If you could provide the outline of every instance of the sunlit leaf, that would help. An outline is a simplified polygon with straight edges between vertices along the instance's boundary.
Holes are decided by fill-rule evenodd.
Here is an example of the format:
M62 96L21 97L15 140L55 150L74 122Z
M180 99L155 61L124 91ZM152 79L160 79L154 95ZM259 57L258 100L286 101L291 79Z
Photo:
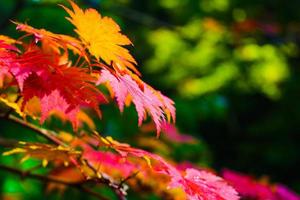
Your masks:
M145 83L140 80L138 82L129 75L115 75L111 74L108 70L102 70L99 78L97 84L108 83L112 89L114 95L118 104L120 111L122 112L129 96L136 108L138 115L138 124L141 125L143 120L145 120L147 116L147 112L151 116L153 120L156 125L157 133L159 133L161 129L161 124L166 121L166 115L169 120L175 120L175 113L174 102L160 93L160 92L155 90Z
M71 163L76 164L76 160L75 158L80 156L81 152L80 151L76 151L70 148L66 147L50 145L49 144L35 143L20 142L20 146L9 151L4 152L3 155L8 156L8 155L17 154L23 154L22 162L28 159L29 158L36 158L42 160L42 164L43 166L47 166L48 162L51 161L57 161L62 163L67 166Z
M102 59L109 65L114 62L116 68L122 70L126 67L128 67L132 70L138 73L133 64L137 64L135 60L131 55L128 50L123 47L125 45L132 45L131 41L124 35L120 33L120 28L118 24L112 19L108 17L103 17L94 9L81 10L74 2L70 1L73 11L63 6L70 16L70 18L66 18L77 28L75 30L84 44L88 49L90 53L98 59Z

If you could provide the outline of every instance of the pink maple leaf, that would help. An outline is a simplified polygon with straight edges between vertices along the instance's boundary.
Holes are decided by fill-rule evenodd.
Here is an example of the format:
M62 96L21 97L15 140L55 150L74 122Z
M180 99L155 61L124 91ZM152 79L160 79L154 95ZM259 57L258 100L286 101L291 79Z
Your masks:
M150 162L150 160L155 162L151 162L152 168L155 172L166 175L170 178L169 188L181 188L185 192L188 199L191 200L238 200L239 198L235 189L227 184L222 178L215 175L209 172L202 170L198 170L190 168L185 170L185 177L182 171L173 166L161 157L155 154L146 151L141 149L134 148L129 145L125 143L120 143L111 139L106 141L107 145L118 152L120 155L125 157L132 156L140 158L147 158Z
M42 116L41 114L40 122L43 123L48 116L54 111L57 111L62 114L68 119L72 122L75 129L78 127L77 113L79 112L79 106L69 109L69 105L70 106L63 97L58 90L54 90L49 94L45 94L41 99L41 110Z
M279 185L276 185L275 190L275 194L278 199L279 200L300 200L300 196L285 186L281 184L277 184Z
M238 200L239 198L237 192L222 179L222 178L210 173L203 170L200 171L195 169L189 168L187 170L186 168L185 183L182 185L185 185L184 189L188 196L190 200L205 200L203 199L210 200Z
M102 151L97 151L93 149L85 149L83 157L85 159L91 164L101 171L105 171L105 170L113 173L114 170L116 172L124 178L126 178L139 170L138 166L128 161L127 160L127 159L120 155L107 151L106 152Z
M227 170L223 170L223 175L224 179L230 183L239 193L243 198L248 198L256 200L300 200L300 196L295 193L285 186L280 184L273 185L256 180L252 177L235 171L226 169Z
M267 200L265 199L272 200L276 200L276 199L270 186L266 184L261 183L255 180L250 176L246 175L245 175L231 170L225 169L227 170L223 170L223 175L224 179L228 182L238 191L241 196L247 198L251 198L259 200Z
M162 130L166 135L169 140L179 143L193 143L197 140L192 136L180 133L176 127L172 124L168 123L163 123L162 128Z
M175 113L174 102L170 99L161 94L160 92L155 90L148 85L146 83L142 82L138 84L131 76L127 74L123 75L118 74L114 75L107 70L103 69L96 84L109 83L113 91L113 96L115 96L119 108L121 112L123 111L126 99L129 96L134 104L138 115L138 124L141 125L143 120L145 120L147 116L147 112L151 117L156 125L157 133L161 132L161 126L163 122L166 122L166 118L165 115L170 114L172 119L175 120Z

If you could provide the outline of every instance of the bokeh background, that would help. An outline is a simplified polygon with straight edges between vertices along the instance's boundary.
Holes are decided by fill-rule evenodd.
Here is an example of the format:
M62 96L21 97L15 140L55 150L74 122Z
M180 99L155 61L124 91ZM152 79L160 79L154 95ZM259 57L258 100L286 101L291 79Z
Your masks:
M299 193L300 189L300 132L300 97L300 61L299 57L300 33L300 1L296 0L285 1L279 0L82 0L76 2L83 7L94 7L104 15L112 17L119 23L123 31L134 42L134 47L129 47L138 62L138 68L143 74L142 79L175 100L177 110L177 126L181 132L192 135L201 141L196 145L175 145L172 152L165 151L178 161L188 160L202 166L211 167L218 171L224 168L228 168L259 177L266 177L273 182L282 182ZM25 22L34 27L47 29L54 32L74 35L72 25L65 19L66 13L56 3L67 4L62 0L0 0L0 33L17 38L21 35L15 31L15 26L10 20ZM104 119L97 122L99 131L121 140L134 144L133 138L138 137L137 118L134 108L130 106L121 116L115 104L102 107ZM22 183L15 177L1 171L0 186L2 193L17 192L29 195L30 199L40 199L43 193L42 186L36 180ZM0 122L0 133L8 137L28 140L35 137L21 128L5 122ZM84 194L76 194L70 192L68 197L85 198ZM1 158L1 162L12 162L11 158ZM52 121L49 126L57 127L57 122ZM144 199L155 199L153 196Z

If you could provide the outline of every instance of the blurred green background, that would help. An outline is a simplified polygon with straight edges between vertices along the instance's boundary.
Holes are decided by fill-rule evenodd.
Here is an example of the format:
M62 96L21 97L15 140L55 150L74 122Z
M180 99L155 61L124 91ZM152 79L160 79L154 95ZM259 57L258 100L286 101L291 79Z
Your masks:
M267 175L271 181L283 183L300 193L300 144L300 109L298 105L300 98L300 61L299 57L300 33L300 1L296 0L285 1L275 0L131 0L82 0L76 2L83 7L95 7L104 15L110 16L119 23L123 31L134 42L134 48L129 47L139 64L138 68L143 74L142 79L175 100L177 110L177 125L182 132L190 134L200 139L201 143L197 146L176 146L172 156L179 161L187 160L219 170L225 167L258 176ZM37 28L45 28L54 32L74 35L72 25L64 18L67 13L56 4L68 2L60 0L0 0L0 33L17 38L21 35L15 31L15 27L9 20L24 22ZM133 107L126 109L122 116L115 105L103 106L104 118L97 123L99 131L133 144L132 138L137 136L137 117ZM26 190L15 177L2 172L1 187L4 193L14 190L31 195L31 199L38 199L43 191L38 192L40 184L27 182ZM0 133L12 138L30 139L22 128L18 129L5 122L1 122ZM1 158L1 162L13 162L8 158ZM72 192L71 196L82 198ZM130 128L127 121L131 122Z

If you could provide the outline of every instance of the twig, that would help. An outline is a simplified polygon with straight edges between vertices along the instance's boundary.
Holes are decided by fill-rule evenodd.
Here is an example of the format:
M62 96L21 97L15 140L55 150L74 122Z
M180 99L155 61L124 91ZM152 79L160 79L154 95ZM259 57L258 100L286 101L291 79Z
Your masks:
M122 187L125 186L122 184L121 186L120 184L113 181L108 175L104 174L100 174L101 176L100 178L99 176L99 172L86 160L84 160L85 164L95 173L96 177L96 181L101 181L99 182L108 186L114 191L117 196L119 200L126 200L126 196L125 198L126 192L126 188Z
M75 183L60 180L49 176L45 176L37 174L33 174L28 171L21 171L17 169L11 168L7 166L0 165L0 169L6 170L13 173L18 174L22 177L26 177L31 178L38 179L42 181L53 182L59 183L70 186L75 187L81 190L89 193L94 196L99 195L99 194L83 186L82 183L78 183L74 184ZM98 170L97 170L91 165L89 163L86 159L85 162L90 169L94 172L96 176L92 180L96 182L96 183L100 183L105 185L111 188L116 194L119 200L126 200L126 188L124 188L124 182L121 182L121 185L113 181L109 176L105 176L104 174L99 175ZM10 115L6 117L2 117L2 119L5 119L16 123L22 125L22 126L31 130L41 135L52 142L59 145L66 146L68 146L67 145L57 138L56 133L42 128L40 128L23 120L12 115ZM101 196L99 197L101 198L97 197L100 199L106 199ZM3 140L3 143L5 143L5 140Z
M120 182L119 187L120 189L123 185L124 184L130 179L136 177L139 172L140 171L137 171L132 174L128 176Z
M57 138L56 134L52 131L47 130L42 128L40 128L30 123L28 123L25 121L12 115L10 115L7 117L2 118L16 123L22 125L22 126L31 130L35 132L49 140L54 143L63 146L68 146L58 138Z
M17 146L18 145L18 141L11 139L7 139L0 137L0 146L6 147L8 148L12 148Z
M93 196L101 200L108 200L107 198L102 196L98 193L91 190L83 186L82 183L77 183L66 181L65 181L51 177L52 176L46 176L38 174L34 174L27 171L24 171L7 166L3 165L0 165L0 170L4 170L18 175L22 178L29 178L39 180L45 182L51 182L61 184L72 187L76 188Z
M30 172L26 171L23 171L18 169L3 165L0 165L0 170L4 170L18 175L22 178L28 178L37 179L41 181L50 182L52 182L67 185L77 185L71 182L65 181L48 176L44 176L39 174L34 174Z
M6 119L7 120L12 121L23 126L24 127L29 129L43 136L47 139L58 145L67 146L66 144L59 140L54 132L41 128L38 127L32 124L26 122L12 115L7 116L9 117L2 117L2 119ZM96 176L93 180L97 183L100 183L105 185L109 187L115 192L118 197L119 200L126 200L125 196L126 192L126 188L124 188L117 183L114 182L110 177L102 175L99 177L97 170L86 161L87 166L94 172ZM26 176L33 178L39 179L44 181L48 181L60 183L67 185L70 185L74 187L78 187L82 190L88 190L87 188L83 188L83 186L79 184L76 184L59 180L57 179L53 179L52 177L35 174L32 174L28 172L18 171L20 170L12 168L5 166L1 166L0 164L0 169L5 169L8 171L18 174L23 177ZM5 143L5 141L2 142Z

